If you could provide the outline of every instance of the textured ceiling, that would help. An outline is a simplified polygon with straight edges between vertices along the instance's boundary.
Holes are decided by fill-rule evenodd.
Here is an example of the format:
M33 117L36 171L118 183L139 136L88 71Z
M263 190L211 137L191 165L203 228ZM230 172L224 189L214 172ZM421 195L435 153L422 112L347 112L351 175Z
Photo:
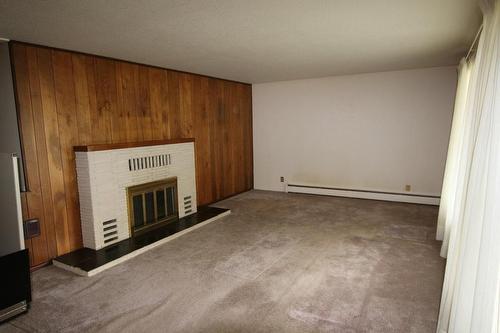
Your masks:
M481 15L476 0L244 0L48 0L42 1L0 0L0 37L90 53L142 63L252 83L326 76L457 64L459 59L467 50L480 24Z

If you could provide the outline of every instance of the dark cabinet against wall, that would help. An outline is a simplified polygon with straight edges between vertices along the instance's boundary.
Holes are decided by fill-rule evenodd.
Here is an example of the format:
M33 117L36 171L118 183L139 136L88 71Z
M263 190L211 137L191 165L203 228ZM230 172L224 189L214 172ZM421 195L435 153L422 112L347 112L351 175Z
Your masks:
M207 204L253 188L252 108L251 101L251 85L100 57L11 41L10 46L14 70L15 84L26 173L30 191L22 195L24 218L40 218L41 234L27 242L31 255L31 265L35 266L82 246L73 145L83 145L195 137L196 155L197 191L199 205Z

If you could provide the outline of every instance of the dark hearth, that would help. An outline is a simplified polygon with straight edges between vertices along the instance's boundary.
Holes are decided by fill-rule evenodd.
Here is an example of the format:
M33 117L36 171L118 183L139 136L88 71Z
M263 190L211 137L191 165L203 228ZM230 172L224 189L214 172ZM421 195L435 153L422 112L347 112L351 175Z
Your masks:
M150 230L130 238L98 250L83 248L55 258L54 261L88 272L135 251L181 231L182 231L228 211L227 209L205 206L198 208L197 212L191 215L173 221L160 227Z

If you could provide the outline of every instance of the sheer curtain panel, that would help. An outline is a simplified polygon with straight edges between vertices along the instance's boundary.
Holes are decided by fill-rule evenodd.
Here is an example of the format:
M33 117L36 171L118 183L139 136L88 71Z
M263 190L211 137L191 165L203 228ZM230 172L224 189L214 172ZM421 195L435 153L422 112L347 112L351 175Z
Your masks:
M447 262L437 332L450 332L499 333L500 265L500 49L500 6L496 0L483 0L481 4L483 12L483 31L480 39L475 62L473 66L464 111L464 132L458 146L459 154L457 172L457 189L452 209L446 212L452 219L449 225L449 244L447 250ZM443 237L445 237L448 226L445 222Z

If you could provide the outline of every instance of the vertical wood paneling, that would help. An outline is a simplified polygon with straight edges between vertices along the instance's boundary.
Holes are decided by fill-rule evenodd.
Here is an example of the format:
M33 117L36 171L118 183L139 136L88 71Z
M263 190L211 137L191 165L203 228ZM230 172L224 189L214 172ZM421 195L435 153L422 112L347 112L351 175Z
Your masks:
M180 109L181 137L194 137L193 128L193 114L194 110L193 103L193 76L185 73L180 73Z
M234 141L235 137L235 131L232 130L234 123L233 107L235 90L234 86L228 82L224 82L224 89L223 106L224 118L223 131L224 135L223 144L224 145L223 160L226 162L223 164L224 174L228 179L223 184L223 196L228 196L232 193L237 193L235 187L235 170L236 164L234 151L235 143Z
M29 191L22 196L24 218L40 218L42 236L26 241L31 253L31 264L35 266L82 246L76 173L73 146L80 145L194 137L196 141L197 192L199 204L207 204L252 188L253 180L251 89L249 85L93 56L18 43L11 43L21 131Z
M168 121L169 130L171 138L178 138L182 137L181 122L180 96L179 85L179 73L172 71L164 71L167 76L168 86L168 97L167 95L169 123Z
M214 164L213 173L214 179L222 179L224 176L224 167L225 163L224 152L225 147L224 142L225 135L224 130L225 126L224 105L224 82L219 80L214 80L213 87L211 93L213 97L211 99L214 104L213 116L214 126L214 132L213 137L214 145L212 163ZM223 184L226 182L215 181L215 197L218 198L224 197L224 189Z
M66 52L57 52L52 52L56 105L59 133L59 140L61 148L62 163L64 182L64 190L66 198L68 221L68 232L70 236L69 242L70 250L76 249L82 247L81 230L79 219L79 210L78 191L76 181L76 175L75 158L72 146L79 144L76 106L75 81L73 75L73 67L71 54Z
M138 121L142 130L142 139L145 141L153 139L153 135L152 120L150 102L149 77L149 68L142 65L139 69L139 81L136 90L139 95L139 100L140 118Z
M39 213L43 209L44 222L40 237L33 240L32 244L37 250L33 253L43 253L45 247L49 256L53 256L57 254L57 250L55 241L54 222L54 217L51 193L50 179L48 173L48 166L44 119L43 118L43 113L38 65L37 49L28 49L27 53L31 99L32 113L36 143L39 182L34 182L31 193L41 196L36 202L41 204L41 208L31 204L31 210L33 214L35 209L39 209ZM43 263L43 255L41 259Z
M27 215L26 218L33 218L38 217L44 220L44 215L38 166L38 160L36 143L35 120L33 119L32 98L36 104L39 99L35 90L32 97L30 82L30 73L36 72L36 60L34 64L29 51L23 48L18 53L19 57L15 59L16 71L16 78L19 91L18 96L19 104L20 108L19 117L21 124L21 133L23 145L23 149L26 171L27 181L32 191L25 194L26 210ZM45 229L46 228L42 228L40 237L31 240L30 248L31 252L31 261L32 265L37 265L43 262L44 258L48 257L47 239Z
M113 61L107 59L95 58L94 61L95 66L94 71L96 98L97 109L96 118L96 123L100 126L94 130L94 135L98 135L98 141L103 143L116 142L120 142L121 132L118 124L119 114L112 115L115 111L116 91L116 85L115 81L116 77L115 69Z
M73 77L75 96L76 110L78 130L78 141L81 143L87 143L92 141L92 133L91 129L92 125L91 118L91 99L89 95L89 84L87 76L87 60L85 56L77 54L72 56Z
M96 79L95 74L96 67L95 66L95 59L89 56L85 56L85 64L87 85L89 104L89 108L91 125L90 129L91 137L91 141L97 143L106 143L106 134L102 133L103 128L106 129L106 125L103 120L99 118L99 111L97 103ZM80 129L79 133L82 131Z
M68 228L68 219L66 198L65 191L65 180L63 172L63 157L61 151L59 130L57 109L56 108L55 88L52 63L52 52L47 49L37 49L40 85L42 104L42 111L43 115L46 141L44 142L47 152L48 176L50 180L50 191L53 209L56 246L58 254L70 251L70 234Z
M207 146L210 151L208 161L210 168L209 172L207 172L207 176L210 181L207 190L210 197L217 197L217 184L216 179L219 155L217 151L219 146L218 144L217 129L217 119L218 97L216 84L217 80L213 79L209 79L207 83L207 91L205 95L205 101L207 109L206 118L206 124L208 131L208 136L209 140Z
M136 92L134 79L135 81L138 77L138 67L139 66L121 62L116 64L121 74L121 80L118 84L117 91L119 108L123 109L124 119L126 130L126 141L130 142L139 141L143 138L139 135L138 112L138 105L139 105Z
M164 95L167 89L164 70L154 68L149 69L149 89L151 117L151 124L153 139L158 140L164 138L168 138L168 124L165 123L164 118L167 114L168 110L168 104L164 102Z
M196 81L194 95L196 102L194 126L195 130L195 136L199 143L197 146L197 155L200 161L200 166L197 171L199 175L198 179L201 196L200 202L209 202L212 195L212 184L213 180L211 176L211 165L210 161L212 157L210 129L210 122L208 117L208 113L209 104L207 99L209 79L205 77L199 77Z

